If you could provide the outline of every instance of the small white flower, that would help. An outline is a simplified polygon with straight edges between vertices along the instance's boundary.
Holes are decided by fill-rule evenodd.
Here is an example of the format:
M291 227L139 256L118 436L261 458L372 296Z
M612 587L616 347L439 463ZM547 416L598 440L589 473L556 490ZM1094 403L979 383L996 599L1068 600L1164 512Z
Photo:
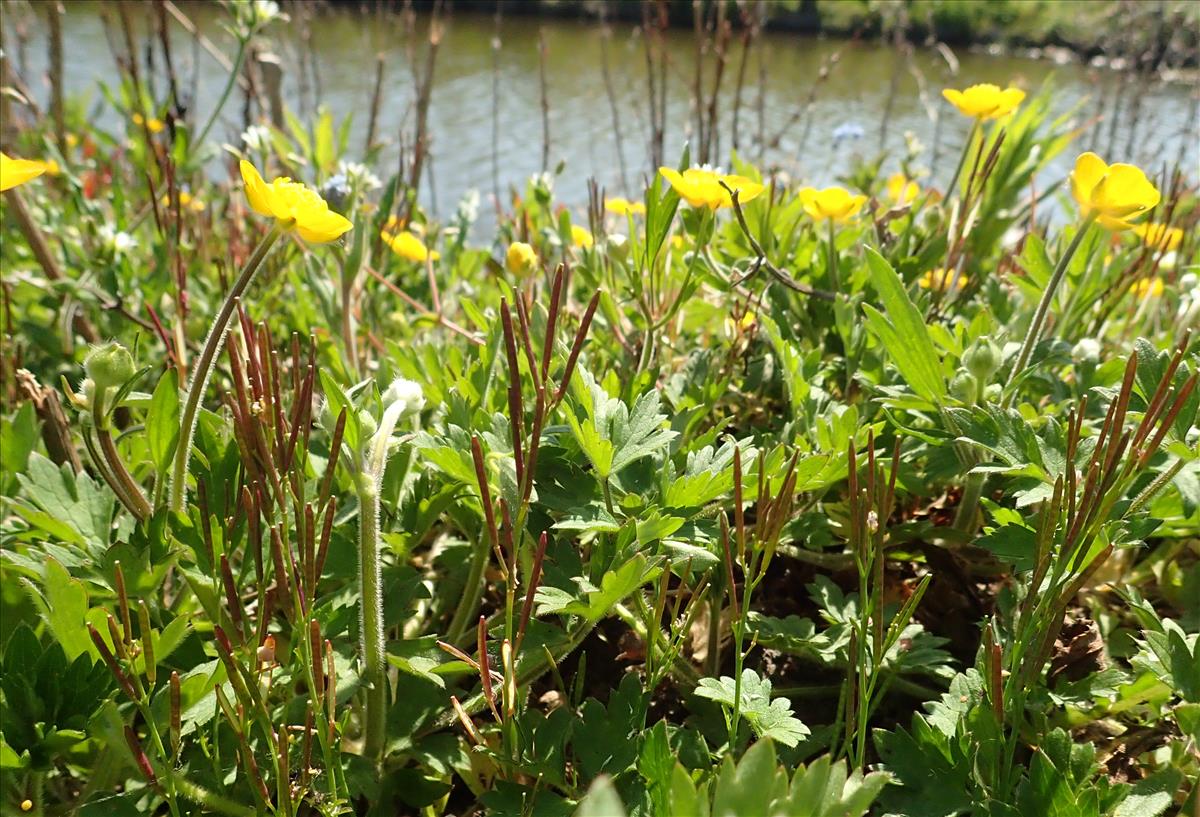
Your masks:
M278 3L273 0L252 0L249 11L249 16L250 20L255 27L260 27L268 24L281 16L281 12Z
M241 135L241 140L248 151L255 152L265 152L269 149L271 138L271 132L270 128L264 125L250 125Z
M102 224L98 229L98 233L103 249L115 258L127 254L138 246L137 240L127 232L117 231L111 224Z
M1072 351L1072 357L1078 363L1095 363L1099 361L1101 349L1100 343L1094 338L1082 338L1074 347Z
M366 191L378 189L383 185L380 179L372 173L366 165L356 162L341 160L338 165L338 172L346 177L348 181L360 191Z
M464 194L457 207L457 217L461 222L468 223L472 223L477 219L480 202L480 195L478 190L474 189L470 189Z

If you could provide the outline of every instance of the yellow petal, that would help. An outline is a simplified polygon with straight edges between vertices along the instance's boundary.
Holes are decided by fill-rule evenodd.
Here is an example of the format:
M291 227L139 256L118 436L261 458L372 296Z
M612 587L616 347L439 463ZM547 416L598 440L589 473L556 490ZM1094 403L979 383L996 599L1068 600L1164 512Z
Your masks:
M0 152L0 191L5 191L27 182L45 173L48 166L43 162L10 157Z
M1074 168L1070 176L1071 192L1078 205L1086 211L1090 208L1092 192L1108 171L1108 165L1097 155L1091 151L1080 154L1077 158Z
M1129 213L1139 212L1153 208L1159 203L1161 197L1158 190L1149 180L1141 169L1129 164L1115 163L1108 168L1102 193L1093 192L1093 203L1098 207L1111 208L1110 215L1115 215L1115 211L1123 210Z
M242 160L239 165L244 184L247 200L253 210L261 215L273 216L270 188L266 184L257 170L249 161Z
M353 227L352 223L344 217L333 211L327 210L325 214L318 217L309 217L302 220L298 219L295 228L298 235L304 240L310 243L325 243L335 240Z
M1026 97L1026 93L1020 89L1011 87L1001 92L999 102L995 116L1004 116L1014 111Z
M765 188L762 184L740 175L724 175L720 180L731 189L738 192L738 198L739 204L745 205L761 194ZM720 206L732 207L732 196L722 187L718 184L721 195Z
M583 248L591 248L595 242L592 233L581 225L571 224L571 235L573 244Z

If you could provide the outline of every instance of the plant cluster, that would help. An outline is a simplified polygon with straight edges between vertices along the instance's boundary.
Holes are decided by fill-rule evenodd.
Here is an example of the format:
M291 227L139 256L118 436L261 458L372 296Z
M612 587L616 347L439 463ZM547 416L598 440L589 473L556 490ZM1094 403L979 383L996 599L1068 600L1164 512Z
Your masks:
M323 112L312 124L256 125L221 157L206 140L212 125L176 117L130 77L110 95L129 127L107 135L69 118L66 138L32 127L0 162L5 217L0 555L0 809L42 815L814 815L1147 815L1196 812L1200 754L1200 355L1191 331L1200 315L1196 181L1080 154L1068 181L1046 189L1033 180L1077 133L1048 112L1050 95L980 84L944 97L974 124L949 185L937 190L913 153L890 178L869 165L825 188L799 187L732 157L732 174L680 159L619 199L595 189L585 210L555 200L553 175L535 176L499 213L494 240L473 243L471 201L444 224L426 216L404 171L383 182L347 157L347 128ZM241 46L272 19L273 3L234 6Z

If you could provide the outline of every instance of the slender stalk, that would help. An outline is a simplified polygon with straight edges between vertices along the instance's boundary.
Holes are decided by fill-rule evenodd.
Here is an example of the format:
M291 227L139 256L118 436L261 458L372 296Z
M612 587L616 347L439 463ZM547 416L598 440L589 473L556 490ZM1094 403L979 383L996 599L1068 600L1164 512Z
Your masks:
M1001 404L1001 408L1008 408L1015 393L1014 389L1016 382L1027 365L1032 354L1033 349L1040 340L1046 319L1057 290L1065 274L1070 261L1096 218L1095 214L1091 215L1081 225L1059 261L1037 307L1020 351L1011 371Z
M1185 458L1179 457L1170 467L1161 473L1141 492L1135 498L1123 516L1127 518L1137 512L1144 506L1181 472L1186 463Z
M366 687L364 715L365 756L375 764L381 763L385 739L387 705L381 563L379 546L380 532L379 528L380 510L379 491L372 474L359 474L358 481L360 542L361 646L364 663L362 678Z
M1070 261L1095 220L1094 214L1085 220L1060 258L1039 302L1019 353L1014 363L1000 404L1002 409L1007 409L1015 396L1015 387L1021 374L1027 366L1033 350L1041 338L1045 322L1057 290L1065 274ZM967 479L953 525L955 529L969 532L974 530L986 477L984 473L970 473Z
M489 558L490 549L486 538L480 536L473 549L467 580L461 597L444 639L447 643L458 645L468 632L469 625L476 616L483 590L483 578Z
M829 227L828 232L828 255L830 282L833 290L835 294L841 294L841 289L839 275L835 236L836 231L834 219L830 218L828 222Z
M238 46L233 65L229 73L229 77L215 108L204 126L195 140L190 143L193 147L202 145L228 99L234 87L241 72L248 42L248 38L239 38Z
M956 186L976 136L980 129L980 124L977 118L973 124L969 133L963 150L960 156L952 177L946 189L946 196L952 195Z
M183 512L186 493L187 469L198 418L200 403L218 353L223 345L229 325L238 300L254 278L272 247L284 232L277 222L260 243L236 280L211 327L201 355L196 363L181 420L181 433L175 453L170 489L170 509L175 512Z
M143 521L152 515L152 509L140 487L133 479L125 466L109 430L107 413L104 406L107 389L98 389L93 399L93 423L101 449L114 477L122 486L124 495L127 499L126 504L139 521Z

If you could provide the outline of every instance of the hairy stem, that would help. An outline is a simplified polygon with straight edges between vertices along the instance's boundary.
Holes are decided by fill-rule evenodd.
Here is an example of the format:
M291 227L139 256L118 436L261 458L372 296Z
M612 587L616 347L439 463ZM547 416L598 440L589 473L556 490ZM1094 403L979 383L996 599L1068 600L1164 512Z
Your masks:
M269 252L283 232L277 223L259 244L241 272L227 296L210 330L200 357L195 366L181 420L181 432L175 453L170 488L170 510L182 514L186 495L187 470L202 397L212 371L218 353L223 346L227 331L238 300L245 291L257 273Z

